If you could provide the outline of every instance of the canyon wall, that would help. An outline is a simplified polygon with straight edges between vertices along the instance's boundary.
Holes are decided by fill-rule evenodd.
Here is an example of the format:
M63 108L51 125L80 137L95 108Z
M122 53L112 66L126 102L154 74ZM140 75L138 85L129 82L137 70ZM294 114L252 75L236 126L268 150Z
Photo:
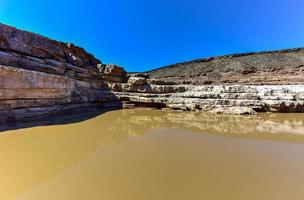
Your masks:
M115 108L132 108L138 106L189 111L204 111L227 114L254 114L259 111L266 112L304 112L304 91L303 87L304 49L296 49L250 54L242 54L204 59L178 64L144 73L128 73L121 67L111 64L106 65L85 50L72 44L59 42L36 34L20 30L13 27L0 24L0 122L11 122L40 117L84 107Z
M33 117L47 115L61 111L86 106L119 106L119 102L115 102L115 97L107 88L98 70L97 65L102 65L100 61L83 49L72 44L68 44L60 42L32 33L16 29L16 28L0 24L0 121L13 121Z

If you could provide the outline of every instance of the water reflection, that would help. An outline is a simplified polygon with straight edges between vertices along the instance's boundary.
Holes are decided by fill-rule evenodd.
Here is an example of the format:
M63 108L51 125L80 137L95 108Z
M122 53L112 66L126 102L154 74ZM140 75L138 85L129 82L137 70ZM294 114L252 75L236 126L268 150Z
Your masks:
M166 111L137 109L135 110L125 110L121 111L119 116L111 123L110 129L119 133L124 132L128 133L130 135L142 135L150 129L166 129L170 128L191 130L203 133L212 134L243 137L267 139L288 140L298 142L304 142L304 114L272 114L262 113L257 116L238 116L220 115L198 112L188 112Z
M303 114L263 114L253 117L227 116L188 112L176 112L142 109L110 111L88 120L66 124L70 120L66 120L60 125L42 126L1 132L0 137L0 199L114 199L186 199L196 195L197 199L213 199L212 195L220 194L218 199L222 199L228 194L231 198L241 196L245 199L259 199L265 195L264 191L271 190L270 196L274 199L287 199L288 195L298 193L299 197L304 197L299 188L303 185L303 160L304 146L289 142L304 143L304 122ZM51 121L33 123L40 125L51 124ZM283 195L274 191L283 191L286 187L290 188ZM252 138L260 140L247 140L247 138ZM273 140L282 141L273 144ZM268 174L268 179L261 181ZM223 165L229 173L223 170ZM254 174L248 177L244 174ZM216 137L222 135L230 137ZM289 185L277 184L284 183Z
M101 132L106 132L107 141L111 140L114 143L121 142L121 139L130 136L141 136L151 129L185 129L207 134L211 134L255 138L266 138L282 140L287 140L299 142L304 141L304 114L298 113L261 113L257 116L242 116L218 115L201 112L164 111L152 109L137 109L110 111L112 110L102 110L80 110L68 115L57 115L43 119L15 124L4 124L0 125L0 131L4 131L24 128L42 126L46 131L50 128L57 132L65 132L71 128L75 134L78 132L85 132L98 135ZM27 129L24 129L20 132L27 132ZM64 126L50 126L51 125L66 125Z

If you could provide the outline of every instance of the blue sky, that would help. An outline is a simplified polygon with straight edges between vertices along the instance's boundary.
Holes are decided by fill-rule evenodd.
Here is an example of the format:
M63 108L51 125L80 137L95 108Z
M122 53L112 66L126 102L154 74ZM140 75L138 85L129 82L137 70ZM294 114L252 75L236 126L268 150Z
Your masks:
M304 0L190 0L84 0L0 0L0 22L38 33L58 40L74 43L84 48L106 63L113 63L123 66L129 71L143 71L175 63L204 57L235 53L277 49L299 47L304 47Z

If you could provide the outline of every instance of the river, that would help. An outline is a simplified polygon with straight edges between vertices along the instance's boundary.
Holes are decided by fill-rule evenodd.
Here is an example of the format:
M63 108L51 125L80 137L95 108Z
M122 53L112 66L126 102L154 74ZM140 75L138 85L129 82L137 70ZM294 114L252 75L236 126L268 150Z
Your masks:
M256 116L229 116L190 112L166 111L146 109L132 109L105 112L88 120L58 125L38 126L4 131L0 132L0 200L57 200L61 199L86 200L199 200L205 199L216 200L304 200L304 114L260 114Z

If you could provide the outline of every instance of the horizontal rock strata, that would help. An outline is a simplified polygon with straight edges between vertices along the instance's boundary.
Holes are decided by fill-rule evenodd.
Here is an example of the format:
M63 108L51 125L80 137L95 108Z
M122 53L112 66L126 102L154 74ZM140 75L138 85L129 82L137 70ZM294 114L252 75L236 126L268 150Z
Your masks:
M117 83L113 88L117 97L121 100L128 101L137 104L143 104L163 108L167 108L191 111L208 111L216 113L229 114L254 114L254 111L267 112L304 112L304 85L275 85L263 86L241 85L202 86L186 85L144 85L140 86L127 84L121 84L117 87Z
M21 69L17 69L13 67L4 66L0 66L0 121L7 119L11 121L25 117L50 114L51 112L55 112L76 107L95 105L101 104L101 106L107 106L111 103L114 103L116 98L112 92L102 89L93 83L78 80L56 75Z
M109 91L104 83L102 76L97 67L101 62L83 49L70 44L60 42L35 34L17 29L6 25L0 24L0 121L10 121L50 114L50 113L85 106L101 105L106 107L111 105L116 106L122 103L116 102L116 97Z

